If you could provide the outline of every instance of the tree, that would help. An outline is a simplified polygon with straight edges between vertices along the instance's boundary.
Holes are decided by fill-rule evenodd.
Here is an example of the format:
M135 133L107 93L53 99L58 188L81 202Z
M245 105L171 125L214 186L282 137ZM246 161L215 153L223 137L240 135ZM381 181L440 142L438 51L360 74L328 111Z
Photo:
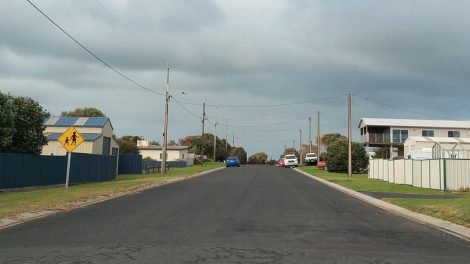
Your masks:
M7 152L12 143L13 137L15 132L14 125L14 120L15 116L14 115L13 104L11 96L4 94L0 92L0 110L1 108L0 115L0 152Z
M142 140L142 138L138 136L125 135L120 138L116 139L119 146L119 153L122 154L139 154L139 150L137 146L137 142L138 140Z
M61 116L77 117L105 117L105 114L100 110L96 108L92 107L86 107L84 108L76 108L75 110L71 111L63 111L61 114Z
M237 156L237 157L241 164L246 164L247 162L247 154L243 147L236 147L234 148L232 148L230 152L230 156Z
M42 108L37 102L30 98L26 97L20 97L10 96L13 108L14 122L14 132L9 146L4 146L3 150L8 152L34 154L40 154L42 150L42 146L48 143L42 131L45 130L44 121L50 114ZM5 142L9 141L8 138Z
M264 152L259 152L250 156L248 160L248 163L253 164L265 164L268 159L268 155Z
M335 142L335 141L340 140L347 140L347 137L344 136L338 133L329 133L322 136L321 139L322 144L326 145L328 151L329 146Z
M206 133L208 134L204 134L204 155L216 161L223 161L229 156L231 147L228 143L226 149L226 143L225 139L220 139L222 138L217 137L216 144L216 155L215 159L213 156L214 138L214 134ZM184 146L189 146L190 151L200 155L202 141L200 135L194 136L196 135L191 135L179 140L179 145Z
M307 153L310 153L310 146L307 144L303 144L302 147L302 157L299 158L302 160L304 160L306 156ZM316 153L317 151L317 145L312 145L312 153Z
M346 172L348 169L348 144L347 140L341 139L335 141L331 143L325 156L328 171L335 172ZM362 169L367 168L368 158L364 147L361 143L353 142L352 145L352 168L353 172L358 172Z
M300 154L296 149L292 148L286 148L280 158L284 157L286 155L293 155L291 154L295 155L298 159Z
M157 141L151 141L150 140L149 145L156 146L160 146L160 143Z

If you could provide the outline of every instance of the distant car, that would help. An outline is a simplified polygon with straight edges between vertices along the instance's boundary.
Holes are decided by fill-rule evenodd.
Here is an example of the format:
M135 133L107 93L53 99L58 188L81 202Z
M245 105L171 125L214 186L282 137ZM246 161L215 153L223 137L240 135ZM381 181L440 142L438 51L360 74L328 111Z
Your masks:
M285 159L281 158L278 163L278 165L277 163L278 167L284 167L285 165L284 160Z
M323 170L327 169L326 168L326 162L322 160L319 160L317 163L317 168Z
M226 161L226 167L240 167L240 163L237 157L235 156L230 156L232 157L228 157Z
M307 153L304 160L306 165L309 166L309 165L313 165L313 166L317 165L317 157L316 153Z
M292 167L297 167L298 165L298 161L296 156L294 155L285 155L284 160L284 166L285 168Z

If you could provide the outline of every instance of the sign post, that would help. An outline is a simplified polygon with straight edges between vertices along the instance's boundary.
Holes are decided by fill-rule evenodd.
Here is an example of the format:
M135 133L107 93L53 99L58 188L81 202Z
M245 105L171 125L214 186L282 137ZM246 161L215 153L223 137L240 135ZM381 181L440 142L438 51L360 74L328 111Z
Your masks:
M71 154L75 148L79 146L84 140L84 139L73 126L71 127L70 127L60 136L58 140L66 150L67 152L67 162L66 179L65 186L67 189L69 185L70 171L71 158Z

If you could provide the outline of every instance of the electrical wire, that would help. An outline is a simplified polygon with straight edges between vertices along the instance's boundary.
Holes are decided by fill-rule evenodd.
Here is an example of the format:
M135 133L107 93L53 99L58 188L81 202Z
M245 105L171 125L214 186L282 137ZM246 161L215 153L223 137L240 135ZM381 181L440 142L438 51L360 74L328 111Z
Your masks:
M375 104L380 105L381 105L394 109L402 110L403 111L421 115L432 117L436 117L444 119L448 119L448 118L443 116L426 113L407 108L401 107L398 106L385 103L374 100L367 97L363 97L355 95L352 96L355 97L364 101L369 102L369 101Z
M339 95L328 97L303 101L292 102L288 103L275 104L257 105L222 105L210 104L206 104L206 107L229 108L266 108L275 107L286 106L302 104L317 102L320 102L334 99L342 97L347 95L349 94L342 94L340 95ZM181 104L190 105L202 106L203 105L199 103L181 102L180 101Z
M179 106L185 111L193 116L197 118L201 118L200 116L194 113L188 109L177 100L173 97L172 96L173 102L175 102Z
M35 5L29 0L25 0L40 13L55 26L61 31L78 45L84 50L97 60L99 61L120 76L125 79L137 86L149 92L151 92L160 95L165 96L165 94L151 89L135 81L102 59L75 38L72 36L53 20L39 8Z

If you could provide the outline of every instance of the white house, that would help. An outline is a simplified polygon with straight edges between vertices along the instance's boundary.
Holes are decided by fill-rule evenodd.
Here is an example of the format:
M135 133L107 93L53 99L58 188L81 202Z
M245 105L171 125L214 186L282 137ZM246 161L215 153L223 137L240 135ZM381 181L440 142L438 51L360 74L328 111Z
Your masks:
M58 140L58 139L69 127L73 126L84 139L84 142L77 147L73 152L93 154L110 155L118 155L119 151L119 147L113 136L113 128L109 118L105 117L49 117L45 122L45 127L44 134L49 142L43 147L41 155L66 155L66 150Z
M405 156L404 143L409 137L429 137L452 138L470 138L470 121L433 120L407 119L395 119L373 118L361 118L358 126L360 130L361 137L361 141L369 151L373 151L376 147L388 147L391 149L392 157Z
M466 159L470 158L470 138L460 138L438 137L416 137L412 136L407 139L404 144L405 158L418 159L434 159L445 158L462 159Z
M188 165L194 165L194 154L189 152L189 146L167 146L167 161L186 161ZM143 158L149 157L154 160L161 161L162 159L162 152L163 148L162 146L150 145L148 141L144 140L138 140L137 145L139 151Z

